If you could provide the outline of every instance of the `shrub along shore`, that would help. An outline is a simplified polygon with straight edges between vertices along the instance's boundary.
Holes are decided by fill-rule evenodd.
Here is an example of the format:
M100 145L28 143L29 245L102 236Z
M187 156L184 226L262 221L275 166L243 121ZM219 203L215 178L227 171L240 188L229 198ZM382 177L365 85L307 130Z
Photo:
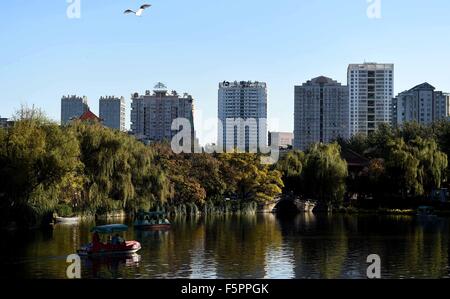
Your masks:
M393 209L409 209L418 202L431 200L433 192L439 188L448 187L449 171L447 157L450 147L450 122L442 122L429 127L408 124L397 130L384 125L370 137L356 136L349 140L338 140L330 145L314 144L305 152L293 151L283 156L277 164L270 166L261 164L259 155L239 153L213 154L174 154L168 144L161 143L147 146L125 133L108 129L99 124L76 122L62 127L46 118L39 110L22 108L17 114L13 128L0 129L0 226L5 227L14 223L19 226L28 227L48 223L54 212L61 216L82 215L100 215L115 211L124 211L130 214L140 211L161 208L173 214L254 213L259 205L269 202L284 192L306 199L313 199L338 211ZM370 161L367 166L357 172L351 172L341 154L342 149L354 151Z

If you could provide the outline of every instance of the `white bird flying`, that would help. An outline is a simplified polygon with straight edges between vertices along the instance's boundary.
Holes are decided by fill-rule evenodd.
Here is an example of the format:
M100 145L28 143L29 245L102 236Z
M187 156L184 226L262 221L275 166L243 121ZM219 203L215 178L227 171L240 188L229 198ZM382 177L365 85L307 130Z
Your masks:
M153 5L147 4L142 5L139 9L140 10L134 11L130 9L127 10L123 13L126 14L135 14L137 16L142 16L143 13L146 9L151 7Z

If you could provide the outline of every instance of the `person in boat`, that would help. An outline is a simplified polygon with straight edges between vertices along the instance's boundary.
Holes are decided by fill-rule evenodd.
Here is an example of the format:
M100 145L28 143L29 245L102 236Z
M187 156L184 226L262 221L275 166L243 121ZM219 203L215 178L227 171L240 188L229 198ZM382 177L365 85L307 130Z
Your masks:
M93 246L94 250L98 250L101 246L102 245L101 243L100 236L98 232L94 232L92 238L92 248Z
M119 236L117 233L112 239L111 244L114 245L118 245L119 243Z
M92 241L93 245L96 245L100 243L100 237L98 233L99 232L94 232L92 237Z
M167 224L165 225L170 224L170 222L166 217L164 220L164 224Z
M157 223L154 217L153 217L150 222L150 225L155 225Z

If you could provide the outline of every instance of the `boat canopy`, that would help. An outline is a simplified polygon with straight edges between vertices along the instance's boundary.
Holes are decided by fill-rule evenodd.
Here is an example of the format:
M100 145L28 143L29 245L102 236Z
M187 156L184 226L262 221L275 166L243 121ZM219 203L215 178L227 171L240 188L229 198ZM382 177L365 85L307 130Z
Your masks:
M166 216L166 213L164 212L138 212L137 215L142 216L151 216L149 217L158 216Z
M96 232L100 234L111 234L120 232L124 232L128 231L128 227L127 225L119 224L114 224L110 225L107 225L95 227L90 231L92 232Z
M428 206L421 206L417 209L420 211L433 211L434 209L434 207Z

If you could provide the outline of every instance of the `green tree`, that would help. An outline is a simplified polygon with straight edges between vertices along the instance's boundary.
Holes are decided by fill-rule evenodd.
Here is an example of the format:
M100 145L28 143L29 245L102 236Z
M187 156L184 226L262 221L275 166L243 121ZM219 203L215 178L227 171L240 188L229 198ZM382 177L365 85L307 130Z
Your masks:
M38 224L40 218L52 211L61 199L68 199L78 191L80 186L77 184L82 166L78 159L80 154L78 144L74 135L63 131L55 124L42 117L41 113L25 110L29 108L23 108L17 114L15 126L1 133L2 143L0 157L1 168L0 173L0 178L2 185L0 192L2 217L2 221L7 222L16 220L21 224L27 225ZM66 191L75 192L71 194Z
M84 166L84 177L83 200L82 205L83 209L95 213L120 209L133 210L150 207L158 203L165 202L170 194L169 183L162 171L154 162L155 156L153 150L124 133L106 128L99 124L74 123L68 130L74 130L78 136L81 152L81 161Z
M369 150L368 138L364 134L358 133L347 140L340 138L337 141L339 145L340 145L342 149L347 149L355 152L361 155L366 155L368 150Z
M282 188L284 185L282 179L282 174L277 170L271 170L268 165L261 164L259 155L244 153L229 153L225 154L221 154L219 158L223 164L223 170L222 172L228 185L227 189L229 194L235 195L244 202L266 202L272 199L282 193Z
M433 139L423 139L419 137L407 144L402 138L398 138L388 143L389 151L386 156L386 164L387 172L391 182L401 194L403 198L410 196L420 196L426 194L430 194L433 188L439 188L442 182L448 165L447 156L443 153L439 151L437 144Z
M342 202L346 188L345 182L348 175L347 162L340 157L340 146L336 143L328 145L320 144L313 144L307 152L306 152L303 170L303 187L306 195L321 202L327 203L338 204Z
M282 176L285 187L285 190L289 192L293 192L296 194L300 194L301 190L301 177L303 169L304 153L300 151L293 151L288 153L283 157L281 159L277 164L276 168L282 173L283 177Z

